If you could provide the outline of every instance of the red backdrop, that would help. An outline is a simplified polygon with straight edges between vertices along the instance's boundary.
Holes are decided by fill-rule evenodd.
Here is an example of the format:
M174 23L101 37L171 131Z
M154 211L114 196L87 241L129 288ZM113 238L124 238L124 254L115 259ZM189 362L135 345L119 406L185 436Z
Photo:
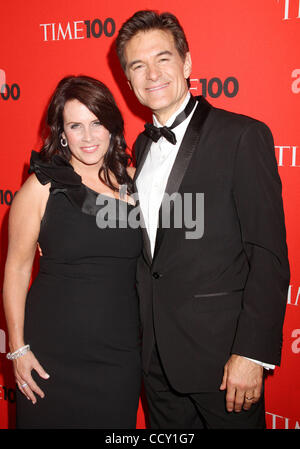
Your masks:
M300 390L299 386L300 332L300 261L298 249L300 141L299 118L300 82L299 40L300 34L300 0L191 0L187 3L177 0L141 0L101 2L97 0L52 0L47 2L14 0L1 5L0 28L1 57L0 62L0 112L1 134L0 173L0 215L1 237L0 278L2 284L7 245L7 225L9 209L14 194L26 178L30 152L40 147L42 122L49 97L60 79L69 74L86 74L104 81L112 91L125 118L127 143L131 146L138 132L142 130L145 119L149 119L149 113L139 105L129 89L116 57L113 46L117 31L123 22L138 9L155 9L173 12L180 20L187 34L193 61L191 93L205 95L213 105L255 117L267 123L273 132L280 176L282 180L291 274L284 331L282 365L266 378L266 415L268 428L287 429L300 428ZM9 346L3 311L0 305L0 428L14 428L14 415L15 387L11 363L4 358ZM144 428L145 422L143 408L140 404L137 427Z

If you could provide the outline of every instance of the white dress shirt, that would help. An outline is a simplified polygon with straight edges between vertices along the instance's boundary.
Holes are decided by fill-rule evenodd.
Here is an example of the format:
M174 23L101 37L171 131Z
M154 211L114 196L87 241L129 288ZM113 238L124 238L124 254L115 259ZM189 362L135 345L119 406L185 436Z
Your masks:
M157 142L152 142L149 152L136 182L141 210L143 215L150 242L152 257L154 253L159 213L159 210L163 199L168 179L174 163L183 138L197 105L197 101L194 109L186 119L179 125L172 130L175 133L177 141L175 145L171 144L163 135ZM189 91L180 108L167 120L165 126L171 126L178 114L184 110L190 98ZM276 366L267 364L252 359L248 359L262 365L265 369L274 369ZM158 127L163 126L158 121L153 114L153 124Z

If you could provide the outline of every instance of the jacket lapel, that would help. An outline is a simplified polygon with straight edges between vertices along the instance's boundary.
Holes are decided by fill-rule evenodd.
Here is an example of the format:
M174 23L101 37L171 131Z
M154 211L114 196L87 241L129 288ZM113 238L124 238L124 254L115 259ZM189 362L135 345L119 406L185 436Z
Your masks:
M137 162L137 166L135 174L133 179L134 189L135 193L139 193L138 192L136 184L136 180L144 164L150 149L152 141L148 138L142 134L141 139L143 138L142 142L136 142L139 147ZM152 263L152 258L150 241L146 227L142 212L140 207L140 216L142 231L144 246L143 250L146 259L149 265L153 264ZM137 206L139 206L139 200L137 200Z
M178 192L180 186L194 151L201 137L203 125L209 113L211 106L203 97L196 98L199 102L187 129L183 139L173 166L166 187L165 194L169 195ZM159 226L162 222L163 217L162 216L163 210L169 210L163 207L164 201L163 199L159 212L159 216L157 233L153 260L156 258L162 243L163 238L165 233L163 228ZM171 214L174 202L171 202L169 214Z
M136 181L136 180L142 169L151 146L152 140L147 137L142 133L136 142L135 147L136 152L138 152L136 163L136 171L133 179L134 185ZM135 187L136 189L136 184Z

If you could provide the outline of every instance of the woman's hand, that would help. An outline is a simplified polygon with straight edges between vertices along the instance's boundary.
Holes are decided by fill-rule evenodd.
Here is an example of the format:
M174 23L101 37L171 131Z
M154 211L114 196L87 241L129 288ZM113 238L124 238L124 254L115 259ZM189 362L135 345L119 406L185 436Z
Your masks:
M39 387L33 379L30 372L34 369L43 379L47 379L50 377L45 371L38 361L34 355L32 351L28 351L27 353L13 361L14 367L15 376L17 384L21 392L34 404L37 402L35 394L39 395L42 398L46 397L44 393Z

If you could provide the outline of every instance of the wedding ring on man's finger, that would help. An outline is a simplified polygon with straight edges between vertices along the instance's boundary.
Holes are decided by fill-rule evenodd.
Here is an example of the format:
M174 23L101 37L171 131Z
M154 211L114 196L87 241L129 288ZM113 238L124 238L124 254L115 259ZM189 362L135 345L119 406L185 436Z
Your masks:
M254 399L254 395L253 397L249 397L251 398L247 397L245 399L249 401L250 401Z
M21 388L23 388L29 385L26 383L25 383L21 385Z

